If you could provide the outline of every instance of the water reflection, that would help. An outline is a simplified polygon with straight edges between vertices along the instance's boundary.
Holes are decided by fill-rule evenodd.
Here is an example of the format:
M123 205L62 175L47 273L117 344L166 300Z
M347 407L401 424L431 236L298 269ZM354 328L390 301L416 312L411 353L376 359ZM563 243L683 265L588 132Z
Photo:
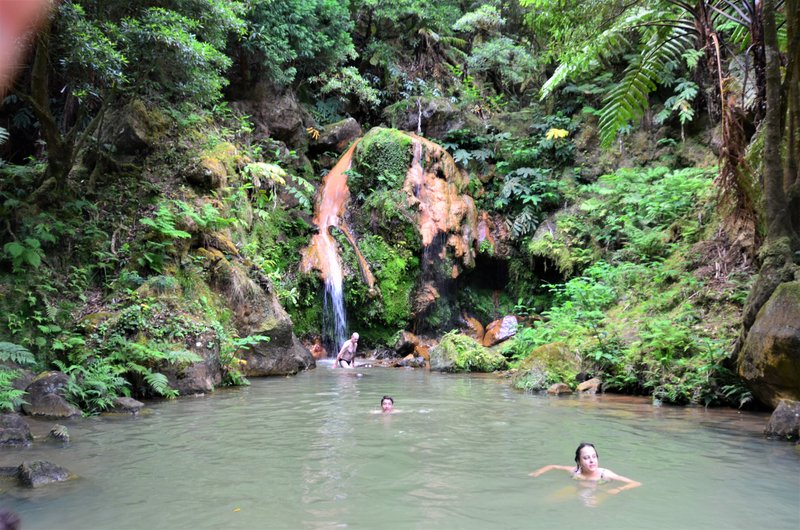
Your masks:
M45 447L0 452L0 466L16 465L23 460L48 460L74 471L81 479L41 490L22 490L3 484L2 506L20 512L25 530L44 528L320 528L347 527L404 529L567 528L756 528L795 529L800 506L800 455L792 445L766 441L759 435L767 416L714 410L653 407L645 400L612 396L554 398L517 393L496 379L441 375L420 370L363 369L361 378L352 371L321 368L295 377L254 380L252 386L198 398L152 404L149 413L138 418L100 418L68 423L73 442L69 448ZM610 496L607 485L587 489L563 474L548 474L532 480L527 473L550 462L571 462L577 442L590 439L600 448L603 466L643 482L645 486ZM376 413L382 395L395 397L397 414ZM53 422L42 422L33 430L46 434Z

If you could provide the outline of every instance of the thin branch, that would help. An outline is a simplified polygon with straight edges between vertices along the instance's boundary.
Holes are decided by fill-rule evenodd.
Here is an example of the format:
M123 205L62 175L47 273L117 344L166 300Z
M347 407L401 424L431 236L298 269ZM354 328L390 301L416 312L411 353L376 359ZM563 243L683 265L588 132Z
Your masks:
M739 14L743 17L740 19L736 18L721 10L711 5L711 9L716 13L726 18L731 21L746 27L749 27L751 20L742 13Z

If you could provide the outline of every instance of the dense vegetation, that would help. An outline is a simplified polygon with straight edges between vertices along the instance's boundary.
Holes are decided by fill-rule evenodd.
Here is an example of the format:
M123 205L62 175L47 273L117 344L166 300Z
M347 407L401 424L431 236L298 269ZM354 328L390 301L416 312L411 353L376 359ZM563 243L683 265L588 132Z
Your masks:
M525 328L496 355L450 332L441 343L459 370L491 370L522 364L528 375L517 384L530 390L583 373L602 376L608 388L674 402L743 404L751 397L732 372L733 341L752 324L752 318L776 285L771 272L799 261L800 1L682 2L499 0L493 2L334 0L158 0L142 2L63 0L32 42L26 64L0 107L0 311L0 408L12 409L23 395L11 383L23 368L60 369L72 377L71 399L88 411L104 410L118 395L175 396L163 372L199 359L185 345L213 337L224 366L223 384L242 384L237 352L265 337L238 337L232 309L253 300L255 284L266 281L292 317L298 336L320 332L319 280L299 271L300 250L309 240L314 194L335 153L313 151L320 131L346 117L355 117L364 130L376 126L421 129L445 146L469 178L466 189L479 209L500 220L508 239L502 250L485 241L479 258L505 271L503 286L486 284L480 267L458 285L457 307L484 322L512 313L527 317ZM347 280L347 304L352 323L373 347L391 345L397 332L417 325L410 297L420 273L421 247L413 222L397 207L409 151L376 135L350 173L353 199L366 214L355 222L362 251L377 275L379 300L352 273ZM294 103L302 134L288 133L250 111L261 97L267 106ZM575 362L554 361L537 373L523 363L533 349L563 342ZM445 335L449 319L431 313L429 325ZM127 123L133 139L121 141L113 128ZM355 270L355 256L343 245L346 268ZM758 259L762 244L774 259ZM765 267L753 284L753 267ZM721 156L708 155L713 143Z

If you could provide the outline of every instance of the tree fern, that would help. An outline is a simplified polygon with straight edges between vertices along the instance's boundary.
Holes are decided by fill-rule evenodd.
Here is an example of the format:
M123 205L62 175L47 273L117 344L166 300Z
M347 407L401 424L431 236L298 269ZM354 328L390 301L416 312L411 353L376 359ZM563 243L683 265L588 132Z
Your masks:
M607 146L611 144L619 131L633 121L640 119L648 107L648 97L662 79L670 61L681 62L684 51L694 45L694 35L680 25L664 31L662 27L652 33L640 56L633 60L626 69L620 82L609 94L601 111L599 126L602 145Z
M29 350L22 346L14 343L6 342L0 342L0 362L11 362L23 366L31 366L35 364L36 360L33 354Z
M636 8L626 17L619 20L611 27L603 32L583 47L581 51L564 58L550 78L545 82L540 90L540 98L544 99L551 95L553 91L568 79L596 70L600 66L602 61L624 52L632 47L632 43L628 39L628 35L641 24L653 17L654 11L649 9Z

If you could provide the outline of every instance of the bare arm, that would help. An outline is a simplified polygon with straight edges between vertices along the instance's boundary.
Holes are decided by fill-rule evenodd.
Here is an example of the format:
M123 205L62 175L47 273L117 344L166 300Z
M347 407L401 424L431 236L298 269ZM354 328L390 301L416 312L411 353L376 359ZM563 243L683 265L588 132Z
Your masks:
M574 471L574 466L549 465L547 465L533 472L529 473L529 476L536 477L551 470L556 469L562 470L570 472Z
M622 486L618 487L608 490L608 494L617 494L622 491L629 489L633 489L642 485L642 483L617 474L607 469L605 471L605 476L610 479L626 483Z

